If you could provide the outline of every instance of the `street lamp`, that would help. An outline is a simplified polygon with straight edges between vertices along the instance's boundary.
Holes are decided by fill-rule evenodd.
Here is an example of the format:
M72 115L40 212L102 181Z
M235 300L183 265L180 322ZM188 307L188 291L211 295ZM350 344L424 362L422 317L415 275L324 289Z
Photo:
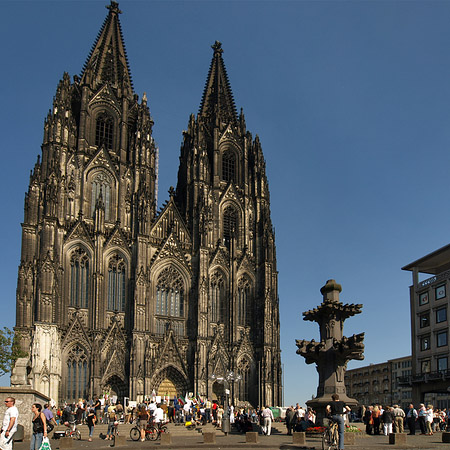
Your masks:
M239 375L236 376L233 371L229 371L225 376L217 376L213 374L209 377L213 382L216 381L224 385L225 397L224 412L222 418L222 430L226 436L230 431L230 424L229 401L229 396L230 392L229 385L229 381L239 381L242 377Z

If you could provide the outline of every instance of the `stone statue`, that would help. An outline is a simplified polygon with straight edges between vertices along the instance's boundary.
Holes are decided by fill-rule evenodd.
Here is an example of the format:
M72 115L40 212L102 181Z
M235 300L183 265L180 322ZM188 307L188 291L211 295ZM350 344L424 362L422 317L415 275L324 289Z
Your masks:
M321 289L324 301L317 308L303 313L304 320L317 322L320 328L320 342L301 340L295 340L298 348L296 353L304 357L307 364L315 363L319 376L319 382L316 398L307 402L307 405L316 410L318 419L324 419L326 406L331 400L331 395L335 393L339 394L341 400L349 406L353 406L357 404L356 400L347 397L344 379L344 375L348 360L356 359L360 360L364 359L363 353L364 349L364 333L354 335L349 338L343 336L343 324L346 319L357 314L361 313L362 304L342 304L339 300L339 294L342 290L341 286L333 280L329 280Z

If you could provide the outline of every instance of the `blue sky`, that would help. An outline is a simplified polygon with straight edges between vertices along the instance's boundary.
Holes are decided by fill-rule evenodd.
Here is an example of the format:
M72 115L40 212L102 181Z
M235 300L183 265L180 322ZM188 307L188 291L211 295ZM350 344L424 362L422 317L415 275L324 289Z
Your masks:
M154 125L154 136L160 148L159 204L166 200L168 187L176 184L180 143L190 115L198 110L212 54L210 46L216 40L223 42L224 58L237 107L243 107L249 131L260 136L267 164L278 257L282 355L284 367L285 403L305 402L316 392L317 371L296 354L295 339L318 339L318 325L303 321L301 313L321 303L320 289L330 277L343 284L342 301L363 304L363 313L345 322L344 335L366 332L365 362L349 362L349 369L410 354L409 294L410 274L400 271L402 266L450 242L449 174L450 150L450 1L166 1L120 1L122 27L135 89L140 97L146 91ZM0 111L2 163L0 169L3 215L0 225L2 256L0 263L2 325L13 327L15 319L15 294L23 214L23 202L30 171L41 148L44 120L63 72L79 74L107 12L104 1L0 1L0 36L3 62L0 77L2 107Z

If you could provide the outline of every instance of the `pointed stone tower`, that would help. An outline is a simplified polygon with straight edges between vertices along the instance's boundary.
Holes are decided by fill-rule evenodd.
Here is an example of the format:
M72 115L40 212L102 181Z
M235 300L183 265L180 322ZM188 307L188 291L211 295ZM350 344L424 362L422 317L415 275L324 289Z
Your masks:
M197 335L199 350L196 354L195 367L207 369L195 375L201 388L208 392L215 391L207 376L227 368L243 375L243 381L235 387L237 398L251 401L254 405L266 403L274 405L281 403L281 371L275 237L271 220L269 189L265 169L265 162L260 142L247 131L243 111L238 117L223 58L223 50L220 41L212 45L213 55L198 115L191 115L181 150L176 200L192 238L193 252L192 264L196 272ZM261 380L261 392L256 390Z
M29 353L29 384L60 403L107 393L140 401L154 393L171 397L189 392L213 399L223 396L223 386L211 383L209 375L233 371L242 376L242 381L231 386L233 402L280 404L281 400L281 372L275 239L270 214L270 199L261 142L247 131L242 111L238 118L218 41L213 47L214 53L198 117L191 116L181 151L178 184L160 210L156 212L157 150L152 134L152 123L145 93L140 101L134 92L119 20L119 5L112 0L106 18L79 77L64 74L45 122L42 155L34 166L25 200L21 261L18 275L16 332L22 336L21 347Z

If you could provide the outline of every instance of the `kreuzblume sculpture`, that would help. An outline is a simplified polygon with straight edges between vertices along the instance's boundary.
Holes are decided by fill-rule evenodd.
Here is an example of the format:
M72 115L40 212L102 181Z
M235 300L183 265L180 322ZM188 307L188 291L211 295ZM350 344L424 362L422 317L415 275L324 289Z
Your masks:
M325 407L331 400L331 395L335 393L339 394L341 400L349 406L357 405L357 400L349 398L346 393L344 378L347 362L353 359L360 360L364 359L363 353L364 349L364 333L354 335L349 338L343 336L343 324L346 319L360 313L361 313L362 304L344 304L339 301L339 294L342 290L342 286L333 280L329 280L320 290L323 296L323 303L316 308L303 313L303 320L317 322L320 328L320 342L301 340L295 340L298 348L296 353L304 357L307 364L315 363L319 376L319 382L316 398L305 403L317 412L317 419L322 420L325 416Z

